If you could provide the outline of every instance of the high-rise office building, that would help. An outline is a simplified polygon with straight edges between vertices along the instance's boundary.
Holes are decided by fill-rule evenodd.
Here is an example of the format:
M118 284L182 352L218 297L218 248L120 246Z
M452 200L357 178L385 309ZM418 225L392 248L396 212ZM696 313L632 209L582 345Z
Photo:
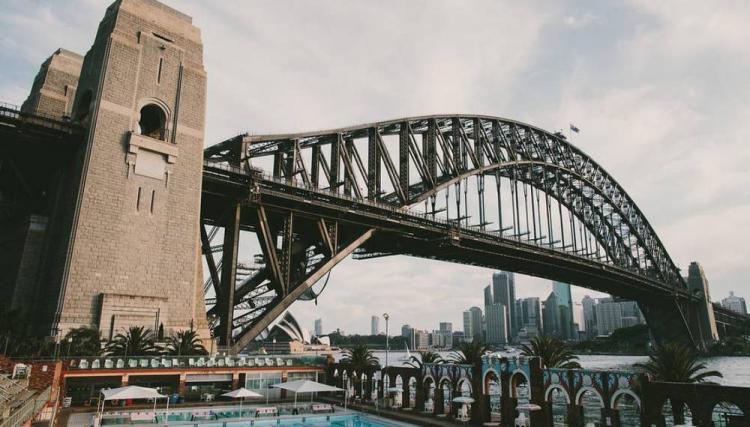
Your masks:
M555 281L552 287L557 299L558 306L560 307L561 317L560 331L561 331L560 339L577 339L577 331L574 330L574 307L572 299L571 289L569 284Z
M513 273L507 272L494 272L492 278L492 291L494 304L503 304L506 308L506 323L508 326L509 339L512 340L517 334L518 327L516 323L515 286L515 282Z
M596 326L598 335L609 335L617 329L645 323L643 316L635 302L633 301L622 300L613 298L604 298L599 300L595 306Z
M442 332L447 332L452 333L452 323L450 322L440 322L439 325L439 330Z
M371 335L378 335L380 331L379 330L379 317L377 316L372 316L371 319Z
M465 339L467 340L471 340L475 338L482 339L482 310L478 307L472 307L468 310L463 312L463 323Z
M405 338L409 338L411 335L412 328L411 327L409 324L403 324L401 328L401 336Z
M545 335L561 338L561 323L560 312L556 295L554 292L551 292L547 299L543 303L542 313L543 317L543 330Z
M585 331L585 334L588 339L592 339L597 335L596 324L596 311L595 313L596 300L587 295L582 299L581 303L583 310L583 324L582 326Z
M430 334L426 331L419 330L415 330L414 334L415 338L414 347L419 350L424 350L429 349L430 345Z
M322 336L323 334L322 319L319 318L314 320L314 332L316 336Z
M508 341L507 319L506 312L506 306L502 304L492 304L485 307L485 314L487 326L487 337L486 342L489 344L506 344Z
M484 306L486 306L490 305L494 303L491 285L489 285L484 288Z
M748 315L746 303L744 298L735 296L734 292L730 291L729 297L725 298L720 302L722 306L727 309L743 315Z
M517 300L517 324L519 325L519 329L525 329L528 336L534 336L539 335L543 332L541 304L539 298L535 297L528 298Z

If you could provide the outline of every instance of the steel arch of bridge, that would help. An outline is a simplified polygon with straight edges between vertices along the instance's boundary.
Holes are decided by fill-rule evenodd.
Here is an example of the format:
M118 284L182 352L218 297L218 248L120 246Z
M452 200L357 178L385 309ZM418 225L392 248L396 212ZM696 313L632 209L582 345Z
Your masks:
M596 162L561 136L520 122L490 116L441 115L409 118L325 131L269 136L242 135L207 148L204 153L206 165L216 168L222 166L240 174L257 173L254 166L267 156L272 162L270 177L256 175L254 188L283 185L331 194L361 205L386 206L404 209L419 203L425 203L425 219L440 220L436 206L438 194L445 194L446 220L454 227L469 229L502 239L510 239L582 258L591 263L617 268L646 279L653 286L684 300L693 299L682 276L645 216L619 183ZM268 215L262 207L255 215L253 229L264 243L264 267L238 286L237 308L256 310L250 325L269 315L295 286L287 277L285 285L267 285L289 274L289 264L294 256L290 248L297 235L290 217L275 227L269 225ZM511 188L511 218L503 218L502 199L498 199L498 223L495 231L488 230L484 180L493 176L497 195ZM304 244L314 248L311 253L329 259L338 252L329 242L334 233L320 232L321 239L307 237ZM367 237L357 248L348 248L360 257L387 255L387 251L366 249ZM470 201L478 201L479 224L469 225L468 206ZM264 296L266 310L259 310L247 295ZM450 218L448 194L454 188L455 218ZM287 249L268 243L278 235L287 240ZM467 180L476 176L476 193L469 198ZM556 204L561 224L553 226L551 207ZM347 242L356 242L362 235L362 231L350 233ZM249 323L236 322L231 325L234 331L246 329ZM570 224L562 224L563 206L567 211ZM531 221L529 217L528 194L531 198ZM522 208L518 202L522 191L524 200ZM333 226L324 222L320 229ZM279 290L270 297L272 287ZM244 292L252 288L255 294Z

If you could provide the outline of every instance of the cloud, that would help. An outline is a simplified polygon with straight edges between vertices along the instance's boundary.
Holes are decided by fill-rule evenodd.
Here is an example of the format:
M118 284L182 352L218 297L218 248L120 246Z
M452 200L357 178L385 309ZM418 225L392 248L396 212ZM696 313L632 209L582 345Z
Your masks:
M409 115L454 112L481 113L515 118L553 130L575 123L582 129L572 140L616 177L641 207L677 263L685 268L691 260L703 261L715 300L740 287L749 273L740 256L749 252L750 230L744 226L750 204L747 137L750 90L749 9L744 1L723 1L721 6L699 1L682 1L679 6L644 0L591 4L589 10L577 10L562 3L480 1L468 6L448 1L298 1L213 2L168 0L168 4L191 15L202 30L208 85L207 145L246 131L261 133L322 129ZM490 280L491 270L402 257L363 261L347 260L333 270L329 286L316 307L312 302L296 302L291 309L305 325L322 316L327 330L337 326L351 332L368 332L370 315L390 312L394 325L405 323L431 330L442 320L452 321L459 330L462 310L482 303L482 289ZM0 16L0 62L6 65L0 87L0 97L17 104L23 101L41 62L59 46L85 54L110 0L10 1ZM524 277L518 279L518 295L546 297L550 289L546 280ZM245 242L241 257L259 252L254 242ZM584 290L574 290L575 298L591 292Z
M574 29L578 29L586 27L594 23L598 20L597 16L590 12L586 12L580 15L571 15L565 16L563 21L566 26Z

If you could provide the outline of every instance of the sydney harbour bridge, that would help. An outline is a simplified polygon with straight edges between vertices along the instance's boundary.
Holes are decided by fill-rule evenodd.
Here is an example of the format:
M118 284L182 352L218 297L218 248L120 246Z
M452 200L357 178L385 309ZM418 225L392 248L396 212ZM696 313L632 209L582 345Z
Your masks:
M200 232L208 279L205 284L207 310L220 343L238 352L260 334L296 300L316 298L315 285L348 255L358 259L404 255L505 270L562 281L637 301L657 341L680 341L702 348L709 325L703 318L706 305L702 289L691 289L641 210L611 175L563 136L515 121L487 116L440 115L401 119L319 132L265 136L242 135L208 147L204 152ZM6 105L0 114L6 155L16 145L35 151L41 146L50 154L49 165L81 141L80 130L73 124L21 112ZM256 234L262 250L252 269L238 260L241 230ZM739 325L741 319L716 305L712 307L721 332ZM4 161L4 183L15 182L11 175L25 166L11 163L12 155ZM255 166L266 162L270 171Z
M240 135L203 149L206 74L203 68L200 33L188 16L153 1L118 1L107 10L91 50L84 56L60 49L43 64L23 108L0 104L0 249L6 252L0 268L14 273L0 276L0 299L23 312L31 334L59 332L83 325L98 327L102 335L136 323L176 329L206 325L224 348L237 353L259 336L296 300L314 300L324 289L332 269L345 258L363 259L403 255L504 270L560 281L637 301L657 343L678 341L702 350L720 335L733 334L743 325L743 317L711 303L705 277L686 279L631 196L602 166L561 135L516 121L487 115L440 115L405 118L324 131L279 135ZM261 249L250 265L240 259L241 241L251 235Z

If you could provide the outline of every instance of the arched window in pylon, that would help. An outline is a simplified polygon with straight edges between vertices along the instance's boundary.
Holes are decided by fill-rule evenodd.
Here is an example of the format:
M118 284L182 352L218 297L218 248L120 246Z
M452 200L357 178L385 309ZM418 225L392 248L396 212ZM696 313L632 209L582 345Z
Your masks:
M148 104L141 108L138 125L139 125L139 134L152 138L162 140L166 140L166 122L167 120L165 111L162 108L155 104Z

